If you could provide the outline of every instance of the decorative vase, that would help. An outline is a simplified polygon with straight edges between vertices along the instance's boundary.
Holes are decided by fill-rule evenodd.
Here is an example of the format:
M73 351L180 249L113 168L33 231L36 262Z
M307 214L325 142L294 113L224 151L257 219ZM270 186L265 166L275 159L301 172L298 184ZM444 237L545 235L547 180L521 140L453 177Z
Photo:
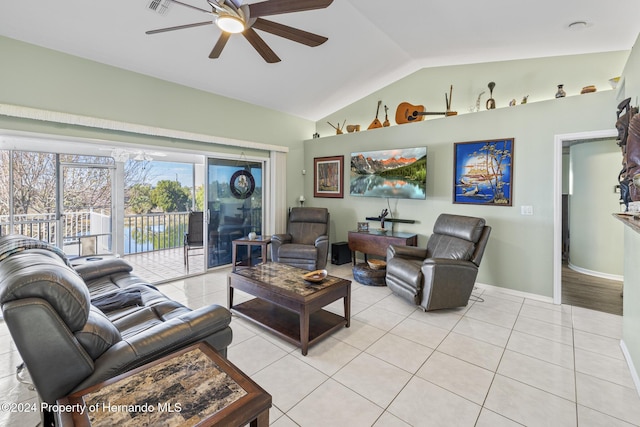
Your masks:
M558 89L555 95L555 98L561 98L566 96L566 93L563 88L563 84L559 84L557 87Z
M487 85L490 91L490 97L486 102L486 109L488 110L497 108L496 107L496 103L494 99L493 98L493 90L495 87L495 82L491 82Z
M257 236L258 235L254 232L250 232L248 235L249 240L255 240Z

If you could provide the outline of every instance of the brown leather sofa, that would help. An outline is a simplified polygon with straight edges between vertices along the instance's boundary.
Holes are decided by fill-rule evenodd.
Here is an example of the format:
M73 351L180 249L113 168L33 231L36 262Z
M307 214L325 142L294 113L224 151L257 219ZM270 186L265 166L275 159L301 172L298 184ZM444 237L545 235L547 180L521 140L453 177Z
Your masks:
M273 235L271 246L272 261L283 263L296 267L308 270L324 269L327 263L329 244L330 214L326 208L300 208L291 208L289 214L286 233Z
M131 273L132 267L121 259L113 257L86 263L72 268L68 259L56 248L34 239L16 235L0 237L0 302L4 318L16 346L30 374L41 400L50 404L70 393L111 378L197 342L205 341L224 356L232 338L230 311L221 306L212 305L192 310L167 297L140 278Z
M474 286L481 260L492 228L487 226L484 219L459 215L443 214L437 218L426 248L403 246L389 246L387 252L386 284L396 294L419 306L425 311L466 306Z

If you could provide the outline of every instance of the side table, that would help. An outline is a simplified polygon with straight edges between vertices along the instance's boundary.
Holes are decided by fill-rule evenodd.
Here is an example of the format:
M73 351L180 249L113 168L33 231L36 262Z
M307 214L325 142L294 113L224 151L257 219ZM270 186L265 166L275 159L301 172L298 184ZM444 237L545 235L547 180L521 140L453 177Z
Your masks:
M242 426L249 424L253 427L269 427L269 409L272 405L272 399L270 395L206 343L201 342L141 367L58 400L55 404L67 409L57 414L57 426L153 426L158 425L205 426Z
M362 252L366 263L368 254L381 256L386 258L387 249L389 245L394 245L417 246L417 234L386 231L386 232L370 230L366 232L348 231L348 240L349 248L352 252L353 265L356 266L356 252Z
M271 242L271 238L263 236L258 236L253 239L249 239L248 237L243 237L232 241L232 271L236 272L237 266L237 246L242 245L247 246L248 252L248 266L251 267L252 265L252 255L251 246L261 246L261 254L262 262L267 262L267 247Z

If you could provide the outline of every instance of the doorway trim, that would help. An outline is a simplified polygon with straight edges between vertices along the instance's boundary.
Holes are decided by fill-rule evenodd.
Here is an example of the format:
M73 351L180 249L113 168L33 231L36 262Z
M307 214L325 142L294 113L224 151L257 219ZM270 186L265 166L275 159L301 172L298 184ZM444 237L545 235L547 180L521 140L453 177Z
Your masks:
M566 134L558 134L554 136L554 144L553 148L554 156L554 180L553 221L554 225L553 250L553 300L554 304L561 304L562 298L562 205L562 153L564 143L568 141L577 141L584 140L614 138L618 136L616 128L604 130L583 132Z

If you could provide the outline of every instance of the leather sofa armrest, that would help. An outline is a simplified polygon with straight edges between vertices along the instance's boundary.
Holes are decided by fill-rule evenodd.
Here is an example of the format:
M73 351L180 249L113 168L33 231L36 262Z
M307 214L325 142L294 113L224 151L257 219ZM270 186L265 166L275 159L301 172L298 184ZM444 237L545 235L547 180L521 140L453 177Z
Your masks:
M317 238L316 239L314 243L315 246L318 247L321 245L326 245L328 246L329 239L328 236L324 235L322 235Z
M387 249L387 261L395 257L424 260L427 256L427 252L426 248L422 248L410 246L398 245L389 245Z
M432 310L442 308L448 308L468 305L467 304L474 286L478 271L478 267L471 261L437 258L433 259L426 259L421 266L421 270L423 274L424 280L422 299L419 304L424 310Z
M272 243L277 242L281 244L285 243L289 243L292 241L292 237L290 234L286 234L282 233L284 234L276 234L272 236Z
M464 268L470 268L477 271L478 267L472 262L467 260L452 259L442 258L428 258L423 261L422 265L422 269L429 268L449 269Z
M190 345L204 340L219 332L223 332L229 328L231 317L230 311L221 306L214 304L186 313L150 328L145 331L130 337L115 344L95 360L95 368L93 374L75 387L74 391L80 390L138 367ZM230 342L231 336L229 329L228 339L225 340ZM229 343L223 343L225 348Z
M279 262L279 252L280 246L286 243L291 243L293 237L289 234L284 233L280 234L276 234L272 235L271 240L271 258L273 262Z
M314 244L317 250L316 255L316 269L324 269L326 266L328 256L329 246L329 239L327 235L322 235L315 239Z
M73 267L82 278L86 282L101 277L123 272L124 273L129 273L133 270L132 266L121 258L109 257L101 260L91 261Z

